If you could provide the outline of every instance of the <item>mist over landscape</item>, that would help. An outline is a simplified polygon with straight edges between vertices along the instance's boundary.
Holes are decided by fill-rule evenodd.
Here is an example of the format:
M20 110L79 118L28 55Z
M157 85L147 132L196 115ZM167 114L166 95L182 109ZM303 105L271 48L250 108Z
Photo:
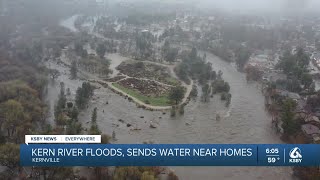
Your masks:
M101 135L101 144L320 144L320 0L314 0L44 0L0 0L0 179L38 179L51 180L60 179L103 180L195 180L256 180L311 180L320 179L319 167L164 167L124 167L120 166L92 167L82 166L53 168L40 166L26 167L20 165L20 144L25 144L25 135Z
M169 3L173 3L192 4L193 6L197 6L203 8L221 9L229 11L244 12L248 11L251 13L257 13L274 12L287 11L291 10L290 12L295 13L292 11L306 11L319 12L320 2L317 0L222 0L224 1L218 0L165 0L161 1L157 0L146 1L142 0L118 0L114 2L140 2L144 3L145 2L152 3L156 2ZM115 1L109 0L110 3Z

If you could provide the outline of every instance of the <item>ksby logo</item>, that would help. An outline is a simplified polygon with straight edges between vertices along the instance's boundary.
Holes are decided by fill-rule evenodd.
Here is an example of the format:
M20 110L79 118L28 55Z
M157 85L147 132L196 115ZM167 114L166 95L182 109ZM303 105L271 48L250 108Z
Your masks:
M302 157L301 153L302 154L300 149L297 147L294 148L290 151L289 156L290 156L289 163L301 163L302 161Z

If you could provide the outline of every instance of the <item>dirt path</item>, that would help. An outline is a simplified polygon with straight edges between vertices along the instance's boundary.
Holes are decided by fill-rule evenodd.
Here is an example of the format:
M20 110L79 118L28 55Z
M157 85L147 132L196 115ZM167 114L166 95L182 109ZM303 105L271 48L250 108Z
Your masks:
M114 82L117 82L115 83L120 82L124 80L129 79L131 79L129 78L143 81L151 81L160 85L170 87L175 87L172 85L167 84L154 80L145 78L141 78L131 77L127 75L123 74L120 76L125 76L124 78Z

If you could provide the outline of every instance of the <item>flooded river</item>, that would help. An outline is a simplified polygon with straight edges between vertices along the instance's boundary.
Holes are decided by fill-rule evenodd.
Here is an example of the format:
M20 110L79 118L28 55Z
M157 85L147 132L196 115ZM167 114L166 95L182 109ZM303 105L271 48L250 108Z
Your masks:
M95 91L94 99L90 104L89 108L80 113L80 120L86 128L87 127L94 107L98 107L98 121L99 127L104 133L111 134L114 130L117 140L113 143L141 143L145 141L151 141L155 143L221 143L225 144L242 143L282 143L271 127L271 119L264 109L264 99L259 89L256 84L247 84L244 74L237 71L234 67L211 54L207 54L207 60L212 63L215 70L222 70L224 79L231 84L232 101L229 108L225 108L219 96L212 98L209 103L202 103L199 99L191 101L186 107L184 116L171 118L168 111L165 115L161 112L152 112L139 109L132 103L104 88L101 88ZM182 180L191 180L195 179L204 180L231 180L235 179L239 180L258 179L268 180L272 179L285 180L291 179L291 168L271 167L171 167ZM216 122L216 113L221 114L221 120ZM150 128L150 121L158 127L154 129ZM113 61L118 61L117 56L113 56ZM127 128L128 123L133 126ZM63 25L70 24L64 22ZM124 123L118 120L122 119ZM70 86L66 83L66 87Z

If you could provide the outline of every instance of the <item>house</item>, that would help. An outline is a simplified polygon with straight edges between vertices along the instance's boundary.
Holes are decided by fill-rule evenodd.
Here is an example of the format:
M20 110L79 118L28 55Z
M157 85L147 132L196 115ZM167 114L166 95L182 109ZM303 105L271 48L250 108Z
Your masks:
M306 118L303 120L307 123L315 125L320 125L320 121L318 117L316 116L310 116Z
M320 53L317 53L313 54L313 60L316 62L320 62Z
M292 99L297 101L301 98L299 94L290 92L288 93L288 97Z
M315 53L317 54L313 54L312 59L314 61L312 61L315 66L319 69L320 69L320 53Z
M305 124L301 126L301 129L307 138L311 140L309 141L315 142L319 141L320 131L320 130L317 126L310 124Z
M320 144L320 134L314 134L313 136L312 134L313 142L313 143L318 144Z
M268 78L269 81L274 82L279 81L283 81L287 79L287 75L284 74L279 72L273 71L270 72L265 74L265 77Z
M317 126L310 124L305 124L301 126L303 132L308 135L316 134L320 134L320 130Z
M316 115L319 119L320 117L320 111L316 111L318 112L315 112L315 117Z
M296 106L297 111L302 112L306 112L305 108L307 104L306 102L307 101L303 99L299 99L298 101L297 99L297 108Z
M248 64L249 65L259 67L260 69L267 70L273 70L273 69L275 65L273 61L271 61L269 56L265 54L257 54L259 55L254 55L250 57Z
M290 98L298 102L298 100L302 99L301 98L299 94L291 92L285 90L277 89L276 91L279 96L283 97Z

